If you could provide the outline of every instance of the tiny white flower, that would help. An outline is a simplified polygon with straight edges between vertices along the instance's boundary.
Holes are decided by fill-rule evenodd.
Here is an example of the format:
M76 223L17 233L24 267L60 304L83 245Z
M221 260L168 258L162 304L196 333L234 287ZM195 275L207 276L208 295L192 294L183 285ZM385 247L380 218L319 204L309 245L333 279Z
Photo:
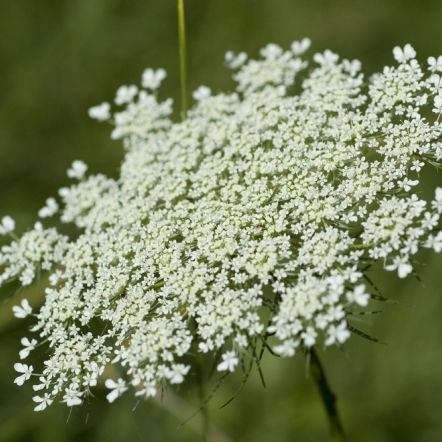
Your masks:
M318 329L323 330L325 329L329 322L329 319L327 315L323 314L318 314L315 319L315 324Z
M39 396L34 396L33 399L34 403L35 402L39 404L34 408L34 411L42 411L53 403L53 399L51 397L48 393L44 393L43 397Z
M32 387L34 391L38 391L49 388L50 384L50 380L42 376L39 377L40 384L34 384Z
M154 384L149 383L145 383L143 388L139 390L135 393L135 396L141 396L146 399L148 399L150 397L154 397L157 393L157 389Z
M248 343L246 335L240 334L238 334L235 338L235 343L240 347L247 347Z
M438 223L440 218L438 214L432 214L428 212L424 213L424 217L421 221L421 223L422 227L426 230L431 230L435 227L436 227Z
M201 86L192 93L193 97L195 100L199 101L210 96L211 94L211 89L206 86L203 85Z
M349 282L354 283L362 276L362 272L358 271L356 266L352 266L354 267L348 268L343 272L347 280L348 278Z
M407 44L402 48L398 46L393 49L393 54L395 59L400 63L404 63L411 59L415 59L416 53L414 49L410 44Z
M104 102L99 105L89 108L88 113L89 117L93 119L95 119L99 121L105 121L109 119L111 115L110 114L110 104L106 102Z
M66 199L68 197L70 193L70 189L67 187L63 187L58 190L58 194L64 199Z
M148 68L142 73L142 86L147 89L155 90L159 88L162 82L166 77L166 71L161 68L156 70Z
M199 351L203 353L207 353L212 349L211 346L209 346L207 342L200 342L198 345Z
M23 337L21 340L21 344L25 347L19 352L20 359L25 359L33 349L35 349L37 342L37 340L33 339L30 341L27 337Z
M411 180L407 178L405 179L404 179L402 183L403 189L407 192L411 190L411 187L415 186L420 183L419 182L418 180Z
M442 231L440 231L436 236L430 235L429 236L425 244L425 247L430 248L432 248L436 253L440 253L442 250Z
M107 388L112 390L111 392L107 394L106 399L107 397L108 402L112 403L128 389L124 380L120 378L115 382L113 379L108 379L105 381L105 385Z
M348 292L347 294L347 298L349 302L359 304L357 305L363 306L367 306L370 295L366 292L365 285L363 284L359 284L361 285L356 286L352 292Z
M178 384L183 382L184 378L185 375L189 372L190 368L190 366L182 364L174 364L171 368L167 370L167 376L171 384Z
M349 337L350 333L345 322L343 320L338 326L332 325L329 327L328 332L328 336L325 342L325 345L328 346L334 344L335 342L342 343L346 341Z
M418 160L413 160L412 165L410 168L410 170L418 172L421 170L425 163L422 162Z
M416 104L419 106L424 106L428 101L428 96L427 94L423 94L422 96L416 98ZM410 169L413 170L415 169Z
M438 114L442 113L442 95L436 95L434 99L434 105L433 112Z
M44 207L40 209L38 213L39 217L44 218L54 216L57 211L59 207L55 199L53 198L48 198Z
M271 44L268 44L263 48L260 51L261 56L269 60L273 60L282 55L283 51L283 49L278 45L273 43L269 43Z
M296 348L299 346L299 341L296 341L292 339L285 339L281 344L274 347L273 349L275 353L283 357L290 357L294 356Z
M413 269L411 265L409 264L408 259L400 256L396 256L394 259L392 264L385 266L385 270L392 271L397 270L399 278L404 278L409 274L411 273Z
M436 210L437 210L438 214L442 212L442 188L439 187L435 189L435 198L432 202L432 208Z
M13 306L12 309L15 317L20 318L24 318L31 314L32 312L32 308L29 303L27 299L23 299L20 304L19 306Z
M217 369L219 371L228 371L232 372L236 369L235 368L239 362L239 360L236 355L235 351L226 351L222 356L222 362L218 364Z
M63 396L63 398L62 402L67 403L65 404L69 407L75 406L78 406L82 404L82 398L81 400L82 393L72 388L68 388Z
M314 61L320 65L325 66L329 66L334 64L338 61L339 57L339 56L328 49L322 53L318 53L314 54L313 59Z
M432 56L427 59L427 61L429 66L429 70L432 72L436 72L437 71L442 72L442 56L439 56L436 58Z
M362 64L359 60L354 60L350 61L345 59L343 61L343 66L346 71L352 76L354 77L361 70Z
M84 177L88 167L83 161L79 160L75 160L67 171L67 176L72 179L76 179L80 180Z
M137 95L138 91L138 87L134 85L129 85L131 86L122 85L117 91L116 96L114 100L115 104L120 105L126 104L132 102L135 96Z
M5 235L14 231L15 227L15 221L9 216L4 216L1 221L0 228L0 235Z
M246 61L247 59L247 55L245 52L241 52L237 54L236 54L232 51L228 51L225 55L225 62L227 67L231 69L237 69L243 65Z
M294 54L298 56L302 54L308 50L311 44L311 40L308 38L304 38L300 41L294 41L291 46L291 49Z
M311 347L315 344L317 336L317 332L313 329L315 328L308 326L305 332L301 333L301 337L306 347Z
M438 74L432 74L428 80L428 82L432 85L434 90L442 88L442 80L440 75Z
M83 385L86 386L92 387L97 385L97 373L92 373L90 372L85 375L83 379Z
M21 386L23 385L25 381L29 380L33 372L33 367L29 365L20 363L14 363L14 368L18 373L22 373L22 374L14 379L14 383L18 384L17 385Z

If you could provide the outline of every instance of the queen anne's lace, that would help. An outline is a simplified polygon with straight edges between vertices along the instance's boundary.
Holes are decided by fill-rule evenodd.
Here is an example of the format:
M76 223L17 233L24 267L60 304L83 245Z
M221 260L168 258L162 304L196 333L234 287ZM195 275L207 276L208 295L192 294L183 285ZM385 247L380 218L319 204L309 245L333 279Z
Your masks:
M115 102L126 106L111 116L108 102L90 110L90 115L99 120L109 119L114 123L113 138L123 138L126 152L118 181L99 175L84 177L86 165L76 161L68 173L80 182L60 190L61 203L50 199L39 215L51 216L61 204L60 219L78 226L80 234L71 239L38 222L33 229L0 250L0 284L17 277L23 285L30 284L41 268L50 272L44 305L34 314L33 339L23 338L22 359L40 345L45 345L46 359L34 386L36 410L42 410L58 398L70 406L80 404L108 365L118 366L119 379L105 382L112 402L132 385L141 397L155 396L159 383L182 383L189 371L189 352L222 353L216 363L219 371L234 371L248 350L267 340L277 354L291 357L299 347L340 344L348 339L352 312L367 306L370 296L362 276L367 266L377 260L403 278L413 271L413 256L423 246L441 252L440 216L442 209L442 189L437 189L431 205L414 194L423 164L442 166L441 83L442 59L430 57L428 75L423 72L410 45L393 50L398 65L388 66L365 83L358 61L341 60L330 51L314 55L313 67L299 57L309 46L309 39L294 43L288 52L273 43L262 50L262 59L246 61L246 54L227 53L227 64L236 69L237 91L213 95L207 86L195 91L196 103L182 123L171 121L172 101L157 102L157 94L131 86L119 88ZM146 70L143 76L143 87L154 90L165 76L165 71ZM19 386L33 376L33 366L17 362ZM0 233L13 235L14 221L6 216L0 224ZM33 313L26 300L13 310L19 318Z

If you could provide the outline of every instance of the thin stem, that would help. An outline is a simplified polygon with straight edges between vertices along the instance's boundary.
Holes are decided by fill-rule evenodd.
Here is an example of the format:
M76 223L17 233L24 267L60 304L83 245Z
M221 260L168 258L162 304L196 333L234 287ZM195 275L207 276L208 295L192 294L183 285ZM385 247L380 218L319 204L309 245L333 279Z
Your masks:
M178 26L179 48L180 75L181 95L181 114L183 121L187 116L187 77L186 54L186 44L185 25L184 4L184 0L177 0L178 18Z
M195 370L197 378L199 399L201 403L201 432L202 442L208 442L209 426L209 415L208 404L205 404L206 394L205 375L202 361L198 358L196 358L195 365Z
M326 411L329 423L331 435L334 442L345 442L345 437L343 427L339 415L336 403L337 400L335 395L331 390L326 377L325 372L317 354L312 347L309 352L310 357L311 371L315 382L319 391L324 406Z

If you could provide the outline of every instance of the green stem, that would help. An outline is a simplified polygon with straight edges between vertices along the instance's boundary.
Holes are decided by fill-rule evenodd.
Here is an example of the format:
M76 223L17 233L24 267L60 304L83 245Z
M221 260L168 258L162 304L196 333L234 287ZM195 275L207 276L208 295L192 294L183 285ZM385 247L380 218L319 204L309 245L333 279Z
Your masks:
M203 362L198 358L196 358L195 363L195 371L197 378L199 399L201 403L201 436L202 442L208 442L209 426L209 413L208 406L206 402L206 394L205 375L204 371Z
M343 427L339 415L336 403L336 397L330 388L322 365L317 354L312 347L309 352L310 357L311 371L315 382L321 396L322 401L326 411L329 423L331 435L334 442L345 442L345 437Z
M187 78L186 55L186 44L185 25L184 4L184 0L177 0L178 18L178 26L179 48L180 75L181 95L181 114L183 121L187 116Z

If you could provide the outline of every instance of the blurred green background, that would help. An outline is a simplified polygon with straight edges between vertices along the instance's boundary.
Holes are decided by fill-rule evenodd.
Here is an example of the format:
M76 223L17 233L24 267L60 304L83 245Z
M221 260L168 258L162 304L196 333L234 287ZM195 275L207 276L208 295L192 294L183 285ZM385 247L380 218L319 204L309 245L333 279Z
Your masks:
M16 218L20 230L30 226L46 198L68 183L65 171L74 159L84 159L93 171L116 176L122 156L122 145L109 139L110 128L87 118L88 107L111 99L119 85L138 83L144 67L165 67L169 74L161 93L179 99L176 18L175 0L0 0L0 216L8 214ZM342 417L350 441L372 442L442 442L442 257L425 252L419 256L421 283L411 278L400 282L392 275L372 274L383 293L397 302L382 303L382 315L364 318L359 327L386 343L377 345L355 336L345 347L345 351L329 350L322 355L332 387L338 394ZM203 83L217 90L233 87L230 73L222 67L224 53L229 49L257 54L259 48L271 41L287 46L294 40L309 35L315 50L331 49L348 58L356 57L363 61L365 73L370 73L391 62L391 47L411 42L423 61L429 56L442 54L442 0L401 1L395 0L187 0L188 53L190 90ZM97 398L84 407L70 411L60 404L41 414L32 412L32 390L28 387L18 388L12 382L14 375L12 364L18 360L19 340L25 333L26 324L13 319L10 309L15 302L10 289L1 291L0 313L0 441L200 441L197 417L182 427L180 421L198 407L199 401L192 391L181 392L186 402L180 402L176 396L168 397L163 404L152 401L139 404L128 394L111 406L105 404L103 391L97 390ZM329 441L326 419L313 382L306 375L304 358L298 356L288 360L265 359L263 364L268 388L263 389L255 372L240 396L226 408L219 407L237 390L242 376L232 376L218 391L209 406L211 421L224 435L212 440L246 442ZM428 189L442 182L440 175L428 173ZM38 298L39 286L23 294Z

